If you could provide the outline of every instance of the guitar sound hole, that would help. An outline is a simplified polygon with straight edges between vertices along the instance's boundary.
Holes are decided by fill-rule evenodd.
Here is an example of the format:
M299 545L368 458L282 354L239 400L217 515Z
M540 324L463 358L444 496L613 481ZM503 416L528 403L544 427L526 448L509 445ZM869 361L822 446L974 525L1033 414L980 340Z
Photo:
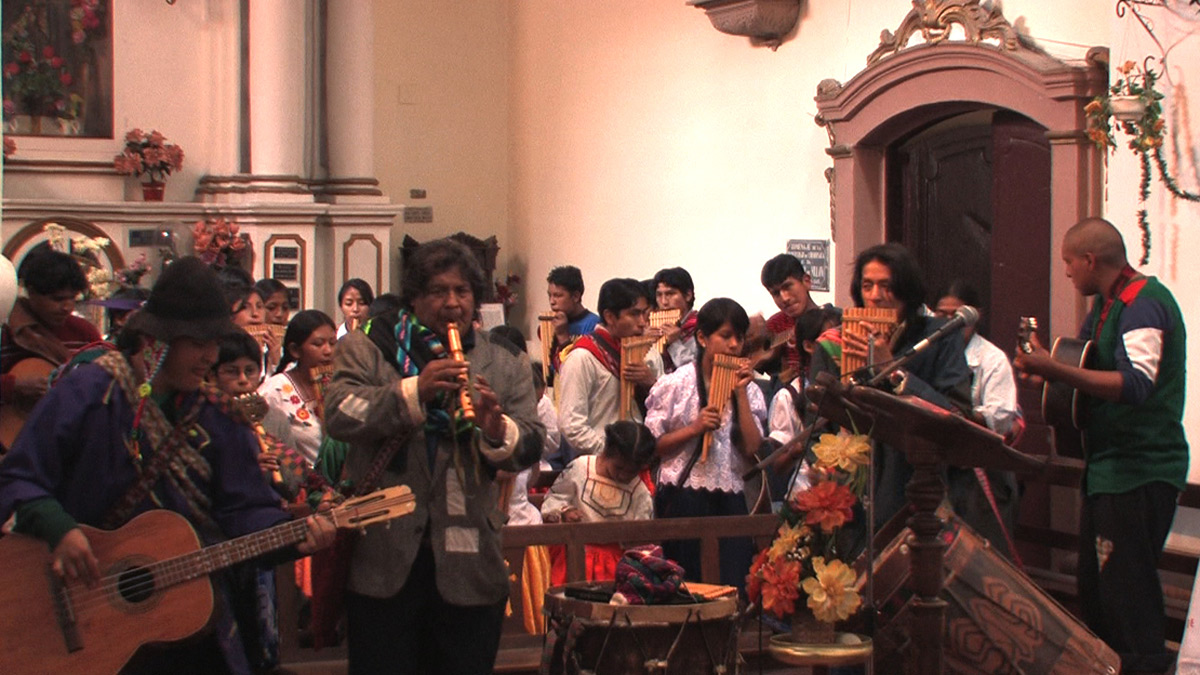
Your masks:
M127 602L136 604L146 601L154 594L154 577L150 570L144 567L136 567L125 571L119 575L117 587L122 598Z

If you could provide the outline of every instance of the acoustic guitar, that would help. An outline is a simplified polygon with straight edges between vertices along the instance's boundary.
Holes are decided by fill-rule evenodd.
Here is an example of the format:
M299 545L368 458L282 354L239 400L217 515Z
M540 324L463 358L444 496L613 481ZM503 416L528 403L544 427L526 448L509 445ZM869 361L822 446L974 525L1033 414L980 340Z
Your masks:
M243 561L304 541L308 531L304 520L294 520L268 529L204 548L187 520L175 512L160 509L143 513L113 532L81 526L100 562L101 580L95 589L79 583L66 583L51 570L52 556L43 540L12 533L0 541L0 658L5 675L42 675L48 673L117 673L143 644L174 642L199 632L208 622L213 609L213 588L207 575ZM407 486L397 486L348 500L326 514L338 528L359 528L409 514L415 509L414 497Z
M1055 451L1058 456L1084 460L1086 452L1082 431L1085 423L1085 406L1082 393L1067 384L1047 379L1043 385L1041 407L1044 420L1052 429ZM1083 368L1087 367L1092 348L1092 342L1073 338L1059 337L1054 340L1051 350L1051 356L1054 360L1071 366ZM1037 319L1032 317L1022 317L1018 333L1018 348L1025 353L1031 353L1030 335L1037 330Z
M11 401L5 400L0 407L0 446L10 449L32 410L36 400L28 401ZM18 362L7 372L18 378L37 378L48 379L50 375L57 366L53 363L39 357L29 357Z

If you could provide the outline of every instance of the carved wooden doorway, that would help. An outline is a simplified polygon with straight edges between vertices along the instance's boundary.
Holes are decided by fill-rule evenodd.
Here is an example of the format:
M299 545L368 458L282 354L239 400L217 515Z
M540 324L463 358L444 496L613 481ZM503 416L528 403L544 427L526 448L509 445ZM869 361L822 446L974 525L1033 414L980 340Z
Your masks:
M1019 315L1048 316L1051 261L1050 230L1050 155L1044 127L1009 111L981 110L957 115L914 132L888 148L887 240L903 242L917 257L926 280L930 305L937 301L935 294L954 279L966 279L980 292L984 313L979 332L1010 353Z
M1021 316L1048 317L1051 273L1056 267L1051 253L1050 150L1045 129L1030 119L1010 111L987 108L955 115L920 128L900 138L888 148L886 239L904 243L918 258L927 286L927 301L932 307L939 292L955 279L965 279L980 292L983 315L978 331L1012 356L1017 323ZM1027 452L1044 453L1049 451L1036 391L1023 389L1021 402L1030 428L1020 448Z

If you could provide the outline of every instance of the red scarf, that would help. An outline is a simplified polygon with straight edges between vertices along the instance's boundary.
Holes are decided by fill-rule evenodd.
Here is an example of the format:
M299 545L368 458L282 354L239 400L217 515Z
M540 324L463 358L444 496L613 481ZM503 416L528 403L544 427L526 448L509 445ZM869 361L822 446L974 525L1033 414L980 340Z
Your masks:
M1107 296L1103 298L1103 302L1096 327L1092 337L1094 339L1098 338L1114 302L1119 296L1123 303L1128 305L1146 283L1146 277L1137 273L1130 265L1126 264L1114 281Z
M575 344L575 349L583 349L590 353L615 377L620 378L620 345L604 326L597 326L592 334L579 338Z

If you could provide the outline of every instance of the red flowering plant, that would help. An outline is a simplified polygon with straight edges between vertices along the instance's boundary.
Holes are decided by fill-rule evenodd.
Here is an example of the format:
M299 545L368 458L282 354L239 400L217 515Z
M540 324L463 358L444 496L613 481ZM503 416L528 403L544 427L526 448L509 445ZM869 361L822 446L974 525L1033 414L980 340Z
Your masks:
M506 311L516 303L518 295L515 289L521 282L520 275L509 273L503 281L495 280L495 297L496 301L501 303Z
M764 611L782 619L791 617L805 606L820 622L831 623L846 619L858 610L862 601L855 589L857 577L855 571L838 555L837 536L840 530L854 518L854 508L860 501L867 486L870 445L866 436L844 431L838 434L823 434L813 449L817 460L809 472L810 486L794 495L782 508L780 526L773 542L755 557L747 579L747 591L751 601L760 603Z
M114 167L118 173L137 177L145 174L151 182L161 182L174 171L182 169L184 154L180 146L167 142L162 134L154 130L145 133L142 129L134 129L126 133L124 151L114 157Z
M192 228L194 254L209 265L243 267L245 257L252 251L248 233L239 233L239 225L235 222L227 221L222 217L218 217L214 222L197 221Z
M97 0L72 0L68 16L70 27L56 20L46 3L26 3L5 27L3 38L4 117L6 121L16 114L74 119L79 115L82 99L78 93L69 93L69 89L75 85L81 56L88 47L89 38L101 36L107 29L103 16L106 6ZM59 53L61 49L70 53Z

